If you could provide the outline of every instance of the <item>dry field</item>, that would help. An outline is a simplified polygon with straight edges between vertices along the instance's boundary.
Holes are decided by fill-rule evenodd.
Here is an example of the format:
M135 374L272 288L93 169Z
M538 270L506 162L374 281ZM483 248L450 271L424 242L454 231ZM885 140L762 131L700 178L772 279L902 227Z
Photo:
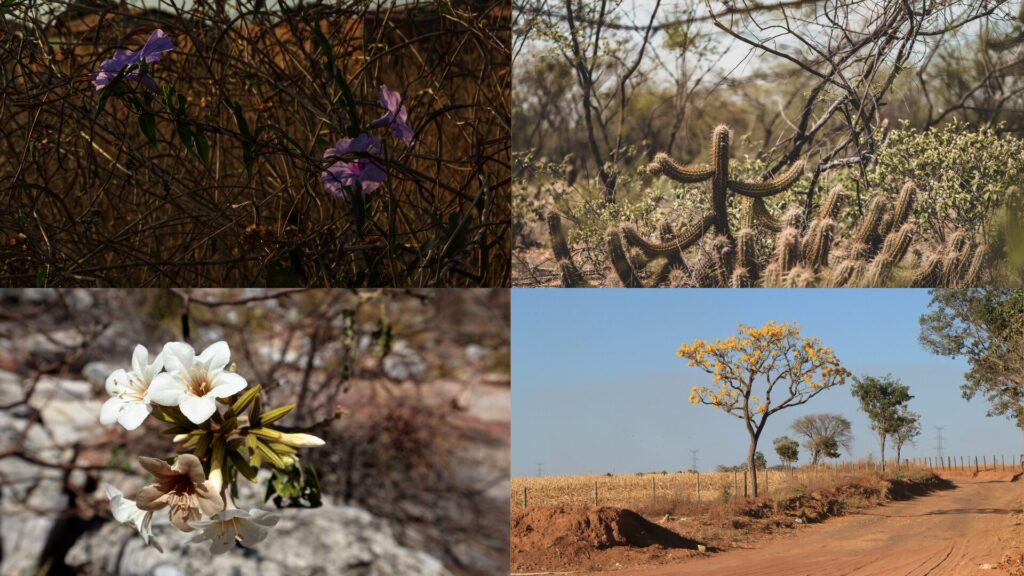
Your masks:
M579 507L592 506L610 506L649 511L673 509L680 504L692 505L698 503L698 474L688 472L611 475L528 477L513 477L511 484L511 506L513 511L523 509L525 489L526 507L553 506ZM803 467L790 470L758 470L759 495L792 495L847 482L867 471L876 470L877 463L860 461L835 466ZM727 503L744 494L744 471L699 473L699 504ZM1004 459L1004 465L979 464L979 471L999 471L1012 469L1012 464ZM970 475L975 471L972 464L968 470L931 468L940 473ZM923 465L911 463L913 469L928 468ZM747 493L752 494L748 479Z

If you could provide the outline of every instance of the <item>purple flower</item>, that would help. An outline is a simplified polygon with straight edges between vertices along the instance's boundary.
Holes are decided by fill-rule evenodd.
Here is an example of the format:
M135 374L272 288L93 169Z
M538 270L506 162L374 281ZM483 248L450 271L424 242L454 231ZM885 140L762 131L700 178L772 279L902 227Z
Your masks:
M358 182L364 196L376 190L386 176L385 169L369 157L355 157L347 160L337 159L321 173L321 180L326 192L350 202L350 193ZM325 151L324 158L332 157L351 156L355 153L362 153L379 156L382 149L382 141L364 133L353 139L340 139L335 146Z
M124 68L144 62L148 64L159 60L163 53L175 49L172 41L161 29L155 29L143 47L137 52L130 50L119 50L114 53L113 57L101 63L99 69L90 75L95 90L98 91L107 86ZM127 80L138 82L152 90L157 90L157 85L152 79L134 70L123 77Z
M390 126L393 136L403 141L408 146L412 145L415 133L407 122L408 111L402 103L402 96L396 91L391 90L383 83L380 87L381 92L380 105L387 110L385 115L371 123L372 128Z

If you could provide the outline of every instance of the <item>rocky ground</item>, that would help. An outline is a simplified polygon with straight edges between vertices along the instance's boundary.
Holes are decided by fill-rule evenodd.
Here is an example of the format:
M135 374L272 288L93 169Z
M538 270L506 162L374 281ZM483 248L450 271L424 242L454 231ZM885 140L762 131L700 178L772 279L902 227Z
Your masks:
M178 574L400 575L495 574L507 568L507 532L472 537L452 528L465 526L447 516L443 524L428 510L418 514L425 520L411 524L388 508L392 501L370 506L324 487L324 505L316 509L285 509L269 538L256 547L214 556L203 546L186 544L188 536L171 529L165 515L156 514L153 529L165 552L146 547L133 529L112 522L103 487L111 483L130 497L144 483L133 456L150 443L156 451L170 452L171 444L157 434L127 436L122 429L101 427L98 422L105 376L126 359L126 344L154 327L111 317L111 310L84 290L55 295L44 291L5 291L0 297L0 574L99 574L172 576ZM444 420L456 432L453 451L461 455L446 474L458 477L460 486L476 485L473 513L497 515L480 519L492 526L507 526L509 389L506 374L485 374L471 385L457 378L444 379L431 389L432 396L460 407ZM389 379L431 378L426 369L430 363L409 342L399 341L396 354L379 363ZM243 507L262 505L263 484L243 490L239 502ZM109 315L107 325L98 333L90 332L88 316ZM343 431L325 433L342 444ZM321 469L321 474L331 479L332 469ZM463 350L468 357L481 351Z

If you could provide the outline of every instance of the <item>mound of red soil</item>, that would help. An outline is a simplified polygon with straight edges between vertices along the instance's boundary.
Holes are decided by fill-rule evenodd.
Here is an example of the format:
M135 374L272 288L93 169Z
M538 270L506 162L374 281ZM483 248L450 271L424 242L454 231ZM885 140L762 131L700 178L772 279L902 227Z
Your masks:
M583 510L544 507L530 509L515 516L512 525L512 540L525 548L546 548L578 543L600 550L615 546L644 547L657 545L667 548L686 548L695 549L698 543L648 520L631 510L611 507L602 507Z
M535 570L559 570L606 567L631 563L630 557L642 554L646 561L656 561L660 558L673 559L692 554L700 543L653 522L630 510L611 507L580 509L557 507L538 507L515 513L512 519L511 534L512 562L514 571Z

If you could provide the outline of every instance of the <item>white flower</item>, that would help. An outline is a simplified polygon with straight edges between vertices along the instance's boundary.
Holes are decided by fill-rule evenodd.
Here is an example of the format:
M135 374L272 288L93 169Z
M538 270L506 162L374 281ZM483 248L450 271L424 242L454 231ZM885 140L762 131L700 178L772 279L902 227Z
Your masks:
M266 538L268 532L267 528L275 526L279 520L279 516L264 510L256 508L252 509L248 512L235 508L225 510L208 520L190 522L192 526L200 531L189 541L195 543L211 540L210 552L214 554L221 554L231 548L237 540L243 546L250 547Z
M134 501L124 498L122 492L113 486L107 485L105 490L109 501L112 514L117 522L128 525L138 530L145 543L154 547L162 553L162 548L153 536L151 527L153 513L140 510Z
M105 383L106 390L112 397L103 404L99 421L106 426L118 422L127 430L133 430L139 427L152 410L148 391L154 378L163 369L163 358L161 354L151 361L147 349L141 345L137 345L134 350L132 360L132 369L129 373L122 369L115 370L107 379Z
M216 412L216 399L232 396L246 387L247 383L243 377L225 370L230 360L230 353L227 343L220 341L209 346L198 357L190 345L180 342L166 343L162 352L167 372L160 374L154 379L149 391L151 401L164 406L178 406L182 413L193 423L202 424Z

